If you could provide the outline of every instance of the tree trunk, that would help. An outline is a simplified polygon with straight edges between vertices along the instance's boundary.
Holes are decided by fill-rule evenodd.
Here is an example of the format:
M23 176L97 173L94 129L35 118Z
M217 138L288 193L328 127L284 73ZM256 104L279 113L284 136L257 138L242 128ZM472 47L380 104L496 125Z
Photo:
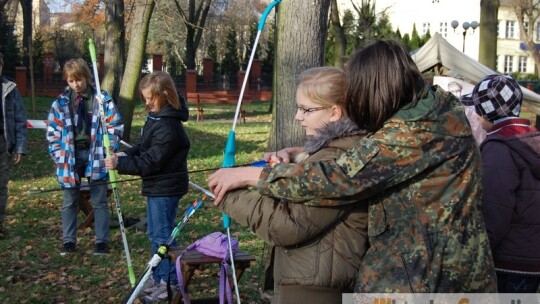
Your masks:
M132 25L131 36L124 74L122 81L120 92L120 109L124 122L124 134L123 138L126 142L130 140L130 135L135 101L134 96L136 92L138 82L142 66L151 16L155 6L155 0L145 0L137 6L134 19Z
M500 4L500 0L481 0L480 4L481 8L480 19L480 25L479 29L480 33L479 62L496 71L497 53L497 39L498 17L498 11Z
M24 66L29 67L29 58L28 53L30 49L30 45L32 38L32 1L27 1L21 0L20 2L22 10L23 20L23 43L24 53L23 62Z
M195 0L188 0L188 19L185 23L186 27L186 59L185 61L186 65L186 69L190 70L191 69L195 69L195 56L196 48L192 43L194 39L195 35L195 28L193 23L193 19L195 15Z
M331 30L333 31L335 39L335 52L336 52L333 65L337 67L343 67L345 60L345 54L347 46L347 41L345 36L345 32L340 20L339 9L338 10L337 0L331 0L330 18Z
M196 69L196 54L204 29L212 0L199 1L191 0L188 1L187 15L182 7L179 0L174 0L178 11L185 19L184 23L186 27L186 46L185 59L186 69Z
M8 24L13 25L15 25L18 8L18 1L16 0L5 0L3 6L3 12L5 19L4 21Z
M300 72L310 68L324 65L324 49L326 38L330 0L315 0L306 5L301 1L283 1L277 6L278 14L276 47L274 66L273 99L273 120L268 149L277 150L286 147L303 145L305 134L299 124L294 118L297 109L295 100L296 84L296 79Z
M104 64L104 74L101 85L102 88L110 93L114 100L118 103L120 102L120 84L125 66L125 29L123 17L124 17L124 4L123 0L106 0L106 34L105 41Z
M7 0L0 0L0 30L4 30L4 24L7 20L6 12Z
M528 52L533 60L535 64L535 71L537 75L539 74L540 64L540 53L537 48L534 38L536 32L528 32L528 30L525 26L525 21L529 24L537 24L538 17L538 13L534 13L539 9L532 5L530 1L523 2L519 2L515 4L514 9L517 19L519 28L520 38L521 42L526 44Z

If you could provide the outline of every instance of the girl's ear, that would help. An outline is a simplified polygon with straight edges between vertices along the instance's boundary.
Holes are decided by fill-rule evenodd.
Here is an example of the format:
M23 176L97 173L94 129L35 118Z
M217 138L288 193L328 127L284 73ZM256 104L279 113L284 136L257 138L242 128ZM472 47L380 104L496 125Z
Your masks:
M335 105L331 107L331 114L330 121L332 122L340 120L344 115L344 110L340 107L336 105Z

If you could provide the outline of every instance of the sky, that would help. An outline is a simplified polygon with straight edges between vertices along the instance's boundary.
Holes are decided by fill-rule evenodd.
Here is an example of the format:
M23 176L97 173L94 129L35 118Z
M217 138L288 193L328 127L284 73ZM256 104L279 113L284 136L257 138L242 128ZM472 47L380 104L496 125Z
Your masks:
M82 0L48 0L44 1L46 2L49 8L52 13L65 12L70 12L71 10L71 4L76 3L80 3L84 1Z

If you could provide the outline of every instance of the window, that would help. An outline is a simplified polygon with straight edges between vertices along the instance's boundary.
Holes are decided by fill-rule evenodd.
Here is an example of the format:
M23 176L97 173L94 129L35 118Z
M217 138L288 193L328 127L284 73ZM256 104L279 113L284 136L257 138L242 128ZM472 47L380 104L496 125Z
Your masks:
M509 39L514 38L514 35L515 21L506 21L506 31L505 38Z
M529 23L528 21L524 21L524 26L525 32L528 36L530 34Z
M519 64L518 69L519 73L527 73L527 57L525 56L519 56Z
M513 56L506 55L505 57L504 55L504 73L509 73L513 72Z
M535 36L535 40L539 41L540 39L540 22L536 23L536 29Z
M448 26L447 22L441 22L439 26L439 33L440 33L442 37L447 38L447 34Z
M430 32L430 24L429 22L425 22L424 24L423 22L422 33L424 35L428 33L426 32Z

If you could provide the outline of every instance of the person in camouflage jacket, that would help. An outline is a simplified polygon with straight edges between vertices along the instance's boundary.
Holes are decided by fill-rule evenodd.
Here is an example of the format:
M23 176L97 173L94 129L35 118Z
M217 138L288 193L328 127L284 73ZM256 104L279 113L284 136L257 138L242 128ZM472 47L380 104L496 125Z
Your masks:
M358 126L371 132L368 136L360 140L355 147L334 160L301 164L280 164L270 168L221 169L209 177L209 186L216 195L216 203L231 189L249 185L257 185L260 194L295 201L310 199L309 205L330 206L347 204L370 197L368 233L370 245L357 275L355 292L368 293L412 292L417 293L447 293L462 292L473 293L496 292L496 277L485 226L480 210L482 195L482 173L481 158L462 106L456 97L437 88L427 86L413 61L402 46L393 41L378 41L354 54L348 62L346 96L347 112Z

